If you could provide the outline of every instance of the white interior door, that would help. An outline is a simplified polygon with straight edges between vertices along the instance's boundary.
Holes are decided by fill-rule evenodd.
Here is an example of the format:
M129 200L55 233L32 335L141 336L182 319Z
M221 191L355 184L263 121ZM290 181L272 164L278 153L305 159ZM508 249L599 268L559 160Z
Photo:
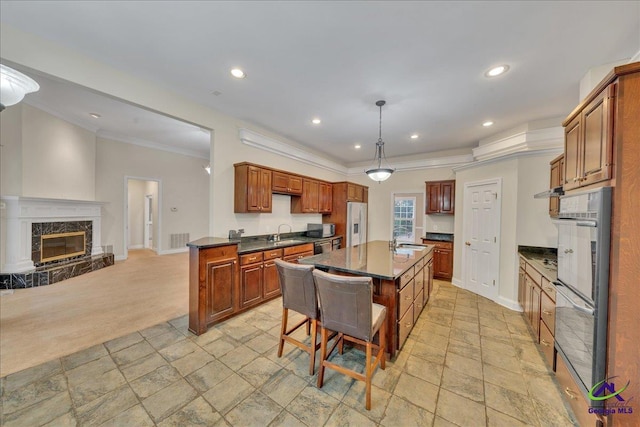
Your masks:
M499 259L500 188L499 180L479 183L469 183L465 185L463 233L465 246L463 251L465 270L464 274L465 280L465 287L469 290L492 300L496 299L498 295Z
M152 208L153 202L153 195L145 195L144 214L144 248L151 249L153 246L153 212Z

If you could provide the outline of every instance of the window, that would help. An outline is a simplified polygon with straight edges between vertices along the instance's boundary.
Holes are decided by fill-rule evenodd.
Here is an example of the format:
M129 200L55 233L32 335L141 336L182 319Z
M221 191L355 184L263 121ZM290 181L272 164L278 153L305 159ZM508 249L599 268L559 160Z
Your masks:
M416 197L406 197L396 196L394 199L394 212L393 237L398 241L415 243L415 225L416 220L415 215Z

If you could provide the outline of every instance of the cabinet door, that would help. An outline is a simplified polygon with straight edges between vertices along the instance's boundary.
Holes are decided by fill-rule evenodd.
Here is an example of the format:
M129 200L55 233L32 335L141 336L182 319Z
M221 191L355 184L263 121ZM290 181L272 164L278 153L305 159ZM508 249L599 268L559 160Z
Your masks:
M526 318L529 323L531 323L532 301L532 289L533 285L532 281L529 276L525 274L525 282L524 305L524 313Z
M434 275L441 278L450 279L452 278L453 264L453 255L452 250L448 249L438 249L439 265L438 264L439 270L434 271Z
M261 209L263 197L263 190L261 186L262 169L250 165L247 169L247 211L254 212L259 212Z
M430 297L433 287L433 259L430 259L427 263L422 273L426 275L424 278L425 286L423 296L423 307L425 307Z
M306 213L317 213L319 210L319 182L317 181L304 179L303 181L302 206L302 211Z
M561 171L560 173L562 163L559 158L551 163L550 174L550 188L552 189L562 185L561 176ZM559 197L549 197L549 215L552 217L557 217L559 212Z
M206 310L205 308L207 323L234 311L234 291L236 260L223 260L221 261L206 262L206 280L205 284L206 290Z
M534 333L534 338L536 342L539 342L540 322L540 315L541 293L540 288L536 285L532 285L532 303L531 322Z
M441 187L440 183L432 183L426 182L427 203L426 210L426 214L440 213Z
M565 191L578 187L581 176L580 168L580 152L581 146L580 142L581 130L581 116L579 115L571 121L565 129L565 155L564 164L565 168L564 175L564 182L563 187Z
M263 268L263 295L265 299L280 295L280 291L279 280L278 274L275 262L269 261L264 263Z
M332 185L328 183L319 182L319 213L332 213Z
M282 172L277 171L273 171L272 180L272 190L277 193L298 195L302 194L302 178L298 176L292 175Z
M347 183L347 201L362 202L364 201L364 187L351 183Z
M441 200L440 213L447 214L454 214L455 192L455 181L450 181L448 182L443 182L441 185Z
M583 177L580 185L586 185L610 179L611 177L611 162L612 150L613 130L612 126L613 122L612 108L610 106L614 95L615 85L612 84L605 90L586 107L583 112L583 155L582 159L583 163L582 169Z
M241 266L240 271L241 276L240 279L240 299L239 303L241 308L247 307L256 304L262 300L263 276L263 267L262 263L243 266Z
M259 200L260 206L259 211L267 213L272 211L272 205L271 207L272 199L272 171L265 169L259 169L260 178L259 187Z
M302 194L303 188L303 180L301 177L293 175L289 176L289 190L291 194L295 194L299 195Z
M525 294L526 290L525 277L526 274L524 269L520 268L519 270L518 289L518 302L524 310L525 306Z

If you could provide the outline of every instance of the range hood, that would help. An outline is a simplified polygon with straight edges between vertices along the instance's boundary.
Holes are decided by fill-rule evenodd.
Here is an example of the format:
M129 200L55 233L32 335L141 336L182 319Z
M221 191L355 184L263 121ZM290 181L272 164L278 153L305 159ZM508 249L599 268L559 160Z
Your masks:
M564 195L563 187L562 186L558 186L548 190L538 193L533 196L537 199L541 198L545 198L558 197Z

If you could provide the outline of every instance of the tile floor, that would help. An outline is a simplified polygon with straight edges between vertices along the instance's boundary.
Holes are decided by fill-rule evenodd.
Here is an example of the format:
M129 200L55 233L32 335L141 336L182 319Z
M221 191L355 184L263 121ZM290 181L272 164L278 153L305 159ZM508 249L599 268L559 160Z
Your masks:
M364 409L364 384L330 370L326 371L324 388L316 388L316 377L308 375L308 355L286 343L283 358L276 357L281 313L281 299L275 300L212 328L198 338L188 332L186 315L5 377L1 379L1 426L195 426L331 426L340 425L363 426L576 426L572 413L564 404L557 383L533 341L521 315L445 282L438 282L435 293L398 356L374 374L371 412ZM360 351L346 349L341 361L355 367L365 358Z

